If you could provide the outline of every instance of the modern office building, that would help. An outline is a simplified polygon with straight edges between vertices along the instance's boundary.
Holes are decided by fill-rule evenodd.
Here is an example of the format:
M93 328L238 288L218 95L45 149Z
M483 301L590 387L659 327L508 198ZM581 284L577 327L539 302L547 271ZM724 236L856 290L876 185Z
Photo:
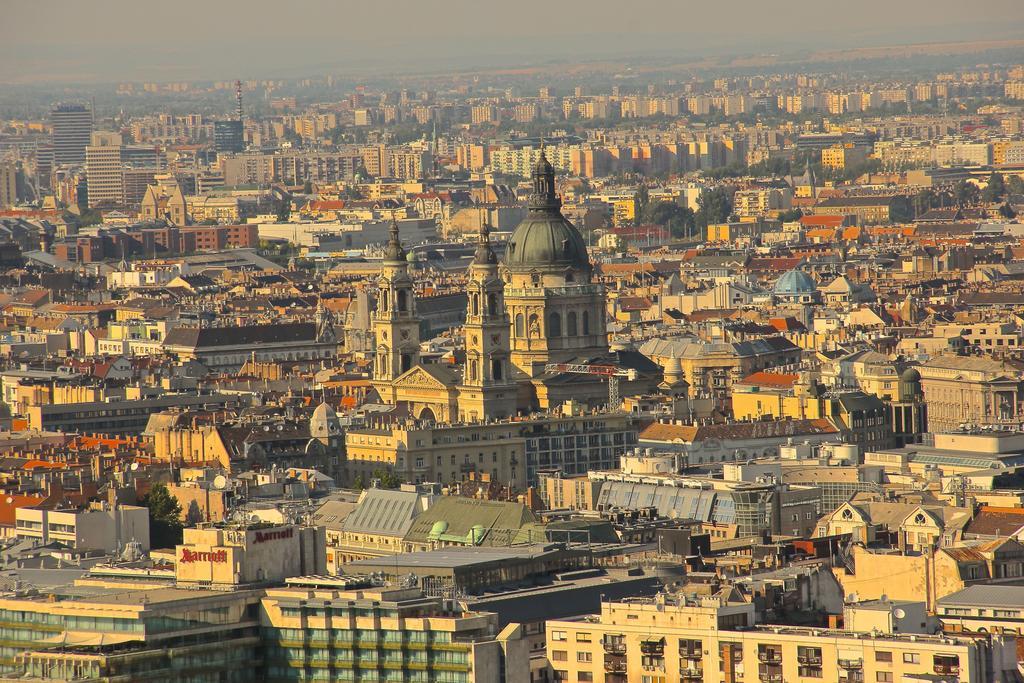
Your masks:
M348 589L349 581L342 577L313 577L291 580L287 587L268 590L262 602L261 619L266 647L266 681L348 681L468 683L525 683L529 680L527 642L519 623L500 629L497 614L466 611L457 602L425 597L419 588L370 588Z
M54 165L80 165L84 163L86 158L86 148L89 144L93 126L93 112L85 106L80 104L62 104L55 107L51 112L53 159Z
M258 610L262 592L193 590L170 587L128 587L123 583L109 582L105 585L88 585L54 588L44 593L22 591L0 597L0 681L26 680L47 681L95 680L118 681L164 681L170 683L193 681L218 681L224 683L247 683L261 679L261 667Z
M215 150L219 153L238 153L243 151L244 145L243 125L241 120L214 121L214 142Z
M85 163L88 192L88 203L90 207L119 206L124 203L124 170L122 156L122 138L118 133L97 132L92 134L90 143L85 152Z

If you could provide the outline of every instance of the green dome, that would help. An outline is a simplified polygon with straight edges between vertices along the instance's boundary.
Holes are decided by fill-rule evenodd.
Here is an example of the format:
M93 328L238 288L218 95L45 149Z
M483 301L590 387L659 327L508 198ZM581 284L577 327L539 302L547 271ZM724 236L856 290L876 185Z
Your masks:
M483 541L485 534L485 528L481 525L478 524L473 526L470 530L468 536L469 541L473 546L478 545Z
M573 225L558 213L554 215L536 215L532 209L530 213L517 227L509 240L505 258L506 266L522 268L545 268L553 266L590 269L590 262L586 247L582 237Z
M447 521L442 520L438 520L433 524L429 533L429 537L434 538L439 537L447 531L449 525Z
M562 268L571 268L589 271L591 267L587 249L581 234L560 212L561 203L555 192L554 172L543 151L533 171L533 192L530 199L528 215L516 228L509 240L505 256L505 265L516 270L549 269L553 267Z

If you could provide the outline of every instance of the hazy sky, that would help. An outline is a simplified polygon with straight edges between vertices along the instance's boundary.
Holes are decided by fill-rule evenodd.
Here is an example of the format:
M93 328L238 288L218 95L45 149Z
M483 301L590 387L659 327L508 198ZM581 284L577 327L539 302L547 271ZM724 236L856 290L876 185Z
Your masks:
M337 73L348 70L427 69L444 65L477 66L532 64L551 58L588 59L654 54L691 58L704 52L756 52L958 40L1024 38L1024 0L774 0L504 0L274 0L0 0L0 82L204 79Z

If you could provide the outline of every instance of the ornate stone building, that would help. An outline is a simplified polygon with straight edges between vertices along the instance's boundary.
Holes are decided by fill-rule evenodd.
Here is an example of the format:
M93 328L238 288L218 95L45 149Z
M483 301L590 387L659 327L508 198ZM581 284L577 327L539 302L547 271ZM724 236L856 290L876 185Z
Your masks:
M581 234L561 213L561 203L555 192L553 168L542 153L533 173L533 189L528 214L511 235L502 270L506 284L505 299L512 324L511 337L511 361L521 373L530 378L543 374L545 364L608 354L608 346L605 322L605 292L602 285L592 282L593 269Z
M411 417L433 421L473 423L511 417L537 409L554 407L570 399L596 405L608 402L606 377L546 372L547 363L594 363L629 367L640 372L630 389L655 390L662 378L660 368L634 351L609 353L606 327L604 286L592 281L593 271L582 236L560 212L561 203L555 192L553 168L542 153L533 173L533 189L528 214L511 235L504 263L499 263L490 244L487 228L483 227L467 280L467 309L464 328L466 357L461 373L445 365L419 363L419 320L405 252L401 244L397 224L393 226L380 277L377 308L372 319L376 348L373 383L384 403L405 405Z

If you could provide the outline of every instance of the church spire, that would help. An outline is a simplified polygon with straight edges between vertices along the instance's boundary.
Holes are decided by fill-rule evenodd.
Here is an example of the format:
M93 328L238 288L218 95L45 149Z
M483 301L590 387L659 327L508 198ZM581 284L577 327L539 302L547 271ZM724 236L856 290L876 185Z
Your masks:
M561 203L555 192L554 171L553 167L548 161L545 150L542 146L538 160L533 169L533 192L530 199L530 211L540 211L544 212L559 211Z
M473 265L497 265L497 258L493 250L489 237L489 227L486 220L481 220L481 222L478 239L478 243L474 257Z
M388 261L405 261L406 257L406 252L401 242L397 220L393 219L391 225L389 232L389 239L385 248L384 259Z

